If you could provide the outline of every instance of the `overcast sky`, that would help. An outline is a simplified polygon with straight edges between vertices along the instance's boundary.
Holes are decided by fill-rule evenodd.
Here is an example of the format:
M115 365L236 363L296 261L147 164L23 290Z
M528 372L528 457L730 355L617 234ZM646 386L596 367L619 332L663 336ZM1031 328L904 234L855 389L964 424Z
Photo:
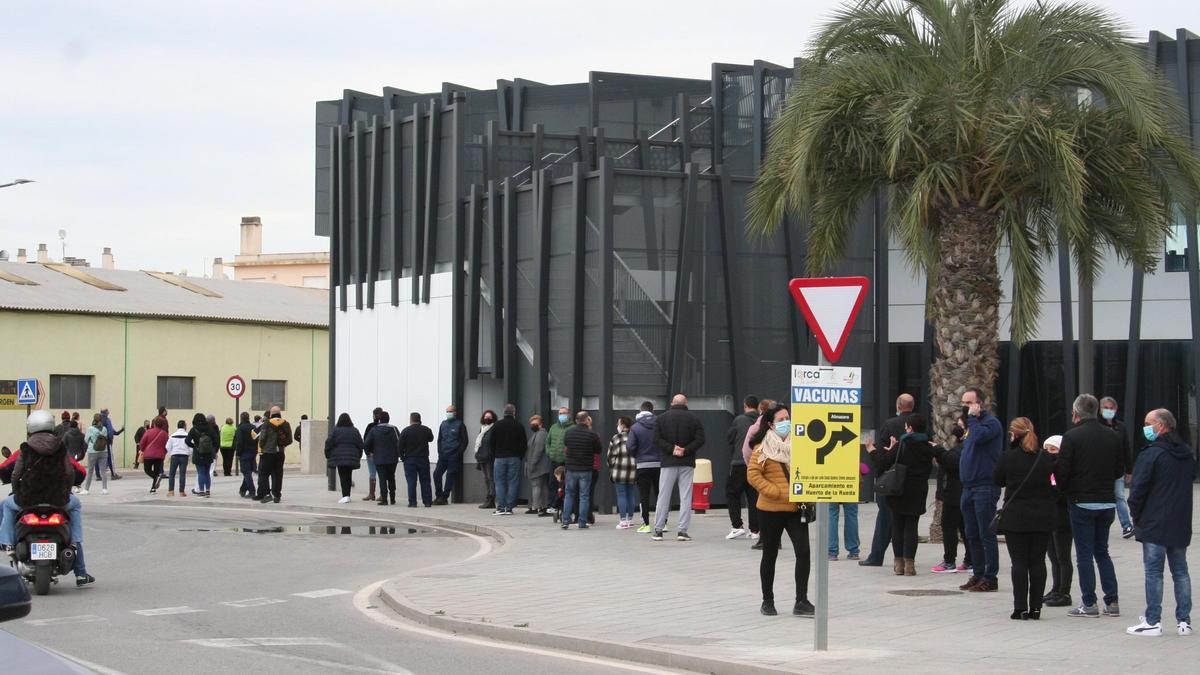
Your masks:
M212 257L236 255L240 217L262 216L266 252L327 249L326 239L313 236L314 101L338 98L344 88L378 93L384 85L419 91L439 91L442 80L489 89L497 78L521 77L547 83L586 82L589 70L708 78L711 62L748 63L757 58L788 65L833 6L834 0L660 2L653 0L470 2L246 0L70 2L6 2L0 12L0 181L29 177L37 183L0 189L0 249L35 248L47 242L54 258L60 256L59 229L67 231L67 253L99 263L101 248L111 245L121 268L205 272ZM1200 13L1195 0L1100 0L1123 17L1140 40L1153 28L1172 35L1179 26L1200 32Z

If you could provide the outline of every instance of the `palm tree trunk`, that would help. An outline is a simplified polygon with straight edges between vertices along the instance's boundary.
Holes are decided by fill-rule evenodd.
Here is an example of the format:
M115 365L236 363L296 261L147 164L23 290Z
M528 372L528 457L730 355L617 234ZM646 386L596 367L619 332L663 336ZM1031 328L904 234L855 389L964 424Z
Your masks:
M947 443L951 438L951 431L961 410L960 397L965 388L977 387L985 391L986 407L993 408L995 380L998 372L999 307L1001 292L996 256L996 217L981 208L942 208L939 213L941 228L938 236L939 268L930 271L932 278L931 317L938 354L930 369L933 417L930 427L939 443Z

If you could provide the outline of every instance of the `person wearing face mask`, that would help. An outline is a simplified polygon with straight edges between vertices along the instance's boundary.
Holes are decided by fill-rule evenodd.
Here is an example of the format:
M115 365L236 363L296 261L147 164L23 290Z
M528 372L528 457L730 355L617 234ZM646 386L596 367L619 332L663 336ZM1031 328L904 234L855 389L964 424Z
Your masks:
M986 397L980 388L970 388L963 392L960 399L964 417L967 421L959 467L963 490L960 505L964 521L964 528L974 567L972 577L959 589L972 592L994 592L998 590L999 552L996 535L990 531L990 524L995 515L1000 490L994 485L992 476L1005 444L1002 423L985 408Z
M962 484L959 472L962 440L966 430L966 421L960 416L952 432L955 442L949 449L935 446L935 457L938 463L937 491L943 504L942 521L944 555L941 563L931 568L931 572L938 574L964 572L971 568L971 559L963 528L961 505ZM964 557L962 566L956 566L958 544L961 539L964 545Z
M1192 606L1190 577L1187 566L1187 550L1192 536L1193 496L1192 480L1196 470L1195 456L1188 444L1176 431L1176 419L1168 409L1155 409L1144 418L1143 435L1150 443L1139 455L1134 469L1129 502L1138 541L1142 543L1145 577L1146 611L1139 624L1126 629L1128 634L1138 636L1156 636L1162 633L1161 620L1164 562L1169 565L1173 582L1178 636L1192 635L1190 612Z
M1126 474L1114 481L1114 490L1116 502L1116 513L1122 528L1122 537L1128 539L1134 535L1134 531L1130 516L1130 512L1126 497L1126 489L1132 480L1133 461L1130 441L1125 425L1117 419L1118 407L1117 401L1113 397L1105 396L1100 401L1101 423L1111 429L1118 434L1122 444L1122 450Z
M791 446L789 440L791 429L790 415L786 406L777 405L764 413L765 424L761 424L752 437L753 451L747 469L747 479L757 492L761 540L763 544L759 573L762 592L761 614L768 616L777 616L773 590L776 562L783 534L786 530L794 550L795 560L794 572L796 597L793 615L810 617L815 615L815 608L807 597L810 560L808 525L797 503L790 501L791 487Z
M284 420L279 406L272 406L258 438L258 444L260 455L258 498L261 503L280 503L285 450L294 440L290 423Z
M1057 476L1052 475L1056 498L1054 525L1048 544L1047 555L1050 560L1050 575L1051 589L1043 598L1043 607L1064 607L1071 606L1072 602L1070 591L1073 582L1074 564L1072 556L1072 533L1070 523L1069 504L1065 494L1057 480ZM1048 452L1057 456L1062 444L1062 435L1048 437L1043 443L1043 448Z
M463 464L463 455L469 442L469 436L464 423L458 418L456 406L450 404L445 411L445 420L439 425L437 445L438 457L433 476L435 495L433 505L448 505L455 485L461 479Z
M633 527L633 516L636 506L636 461L628 451L627 442L629 430L633 424L633 420L623 416L618 419L617 433L611 438L607 454L607 458L611 479L616 489L619 522L615 529L629 529Z
M859 561L859 566L882 566L888 548L892 540L892 518L886 497L876 494L878 510L874 528L870 553L865 559ZM915 399L905 392L897 398L895 408L896 416L885 420L880 426L876 436L881 446L886 447L890 446L893 440L897 441L905 434L905 422L908 416L912 414L915 407ZM875 449L875 439L869 438L865 444L869 454ZM873 475L878 476L883 472L877 465L871 468Z
M875 448L873 444L867 450L873 454L879 470L884 471L897 464L908 467L901 495L886 497L892 515L892 544L894 560L894 574L899 575L916 576L915 559L918 541L918 525L920 517L925 513L928 488L928 478L932 470L934 447L929 439L925 417L915 413L908 416L905 421L905 432L898 440L894 439L889 447Z
M474 446L476 469L483 472L486 488L486 497L485 502L479 505L479 509L496 509L496 494L494 478L494 458L491 441L491 431L497 420L495 412L489 409L484 411L480 419L481 430L476 437Z
M546 452L546 439L548 435L542 416L534 414L529 420L529 431L525 467L526 478L530 481L531 493L529 508L525 513L548 517L548 477L551 471L551 464Z
M1046 581L1045 559L1054 519L1056 495L1051 480L1056 455L1049 450L1043 452L1032 423L1028 418L1018 417L1011 422L1009 429L1010 448L1003 454L993 474L994 484L1005 489L998 530L1005 534L1006 547L1011 559L1014 608L1010 618L1016 620L1038 620L1040 616Z
M1073 617L1119 616L1118 582L1108 547L1109 531L1114 520L1116 507L1114 481L1124 475L1125 469L1121 442L1114 432L1096 419L1099 407L1097 399L1089 394L1080 394L1072 405L1072 419L1075 426L1064 434L1055 474L1058 482L1066 491L1076 554L1079 587L1081 592L1081 605L1067 613ZM1104 594L1103 612L1097 607L1096 582L1097 569Z
M564 406L557 409L556 422L549 428L546 440L545 451L551 465L551 471L549 479L549 489L551 494L556 494L562 486L555 477L555 470L565 464L565 454L564 441L566 432L575 424L569 408Z

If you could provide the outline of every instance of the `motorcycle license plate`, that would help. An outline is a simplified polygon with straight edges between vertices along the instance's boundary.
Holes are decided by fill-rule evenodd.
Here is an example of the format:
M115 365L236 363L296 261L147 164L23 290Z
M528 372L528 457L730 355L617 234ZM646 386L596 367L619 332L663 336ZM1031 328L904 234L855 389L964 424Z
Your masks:
M30 556L31 560L57 560L57 543L32 543L31 546Z

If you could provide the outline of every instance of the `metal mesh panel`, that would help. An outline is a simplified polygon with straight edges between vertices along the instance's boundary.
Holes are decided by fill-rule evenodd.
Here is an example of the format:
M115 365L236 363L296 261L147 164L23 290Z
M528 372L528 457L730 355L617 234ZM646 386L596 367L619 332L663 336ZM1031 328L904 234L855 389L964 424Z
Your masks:
M585 395L599 395L601 371L603 366L601 337L601 310L603 303L601 280L600 239L599 220L601 212L599 178L586 179L586 218L584 256L584 263L586 283L584 289L583 390Z
M380 206L377 223L380 230L380 247L376 254L378 261L379 279L389 277L392 264L392 258L393 234L391 225L392 221L392 201L390 197L392 189L392 176L395 169L391 149L391 136L396 130L390 127L385 128L381 125L379 131L383 137L382 144L380 174L377 186L380 192L378 202Z
M683 167L682 158L682 147L678 145L668 146L648 145L648 156L642 168L650 170L667 171L682 171Z
M548 171L551 179L562 178L571 175L573 163L581 161L577 139L544 138L541 160L543 168Z
M516 200L517 233L518 243L516 254L517 264L516 300L517 307L516 316L518 336L518 355L515 375L512 370L506 370L506 377L518 377L519 404L521 410L534 410L538 397L536 378L534 367L537 352L541 347L538 341L538 323L539 303L536 284L538 269L538 236L533 189L523 189L514 192Z
M580 127L589 127L589 92L587 83L539 87L526 85L522 92L523 103L522 118L522 130L531 131L534 124L542 124L546 133L568 133L576 131Z
M576 267L574 221L571 183L551 184L551 240L549 284L548 352L552 390L556 390L559 397L569 396L573 382L573 353L572 334L574 318L574 276Z
M640 158L639 147L636 142L631 142L611 140L606 139L604 146L604 155L613 159L613 164L615 168L622 169L635 169L640 168Z
M723 153L722 162L729 167L732 173L739 175L753 175L755 171L752 148L753 142L754 101L753 72L749 69L739 71L721 73L721 83L723 99L722 115L723 119L722 139L723 145Z
M452 230L454 211L457 205L455 190L455 151L453 133L454 115L453 111L443 111L440 132L440 149L441 155L439 164L437 218L434 225L436 228L435 263L450 263L453 257L453 234Z
M532 148L533 143L532 138L527 136L499 133L496 140L496 162L498 174L497 181L512 177L516 179L518 185L527 183L531 180Z
M415 199L412 187L413 135L415 126L412 122L401 125L401 155L400 160L403 166L402 173L403 179L401 183L401 221L400 225L402 256L402 275L410 275L413 264L412 237L412 214L415 204Z
M724 246L721 235L716 179L700 179L697 186L696 210L687 226L687 235L684 242L691 270L689 287L684 294L688 314L682 373L682 390L689 393L712 396L730 394L732 389L728 344L730 338L726 307L722 253Z

